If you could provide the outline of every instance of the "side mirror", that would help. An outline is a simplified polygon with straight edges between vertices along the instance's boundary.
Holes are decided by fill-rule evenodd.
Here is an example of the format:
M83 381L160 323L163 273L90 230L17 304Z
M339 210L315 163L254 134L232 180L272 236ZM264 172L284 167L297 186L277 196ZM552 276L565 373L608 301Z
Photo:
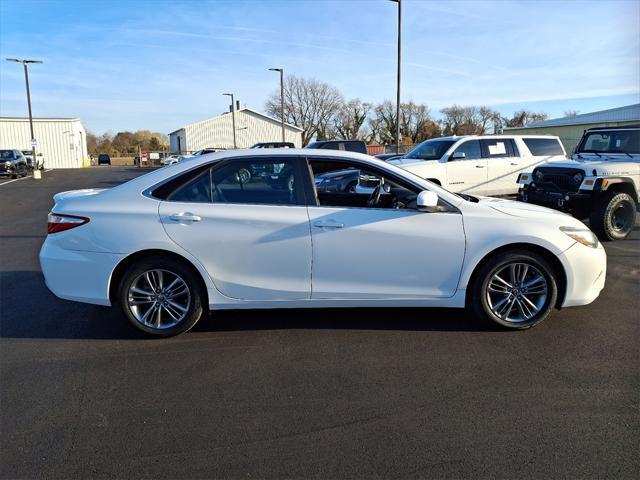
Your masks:
M438 204L438 195L434 192L425 190L419 193L416 201L416 205L418 210L430 210L435 208Z
M450 160L461 160L466 158L466 154L464 152L456 151L451 155Z

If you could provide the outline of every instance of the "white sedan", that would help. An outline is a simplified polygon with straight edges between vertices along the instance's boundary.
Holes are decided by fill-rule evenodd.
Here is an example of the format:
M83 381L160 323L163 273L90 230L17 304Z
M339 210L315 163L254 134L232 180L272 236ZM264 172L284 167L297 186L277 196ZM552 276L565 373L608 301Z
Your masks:
M580 221L550 209L512 201L456 195L395 166L365 155L347 152L292 150L221 151L157 170L110 189L80 190L57 194L48 225L48 234L39 257L48 288L60 298L102 305L118 305L132 325L155 336L175 335L189 330L208 310L319 307L469 307L478 318L516 329L529 328L546 318L552 309L589 304L598 296L605 282L606 253L592 232ZM314 176L352 169L378 181L372 193L315 190Z

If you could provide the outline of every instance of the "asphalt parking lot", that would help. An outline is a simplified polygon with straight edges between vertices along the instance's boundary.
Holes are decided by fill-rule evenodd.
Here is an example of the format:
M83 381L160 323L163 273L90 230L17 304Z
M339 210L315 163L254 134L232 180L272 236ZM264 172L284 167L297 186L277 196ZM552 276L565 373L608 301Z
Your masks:
M523 332L488 331L456 309L362 309L223 312L212 316L186 335L166 340L146 340L108 308L62 301L47 292L36 257L46 234L46 219L54 193L69 189L112 186L142 173L136 168L104 167L46 172L41 182L28 178L0 186L0 376L1 478L69 478L73 477L172 478L638 478L640 474L640 226L627 241L606 244L609 261L606 288L593 305L559 311L539 327Z

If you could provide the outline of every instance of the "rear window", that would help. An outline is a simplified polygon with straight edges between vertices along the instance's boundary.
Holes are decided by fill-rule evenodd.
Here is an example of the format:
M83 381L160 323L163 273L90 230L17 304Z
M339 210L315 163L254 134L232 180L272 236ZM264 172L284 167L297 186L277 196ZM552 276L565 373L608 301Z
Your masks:
M558 139L552 138L547 139L545 138L525 138L523 141L533 156L541 156L564 155L562 148Z
M100 159L98 160L108 160L110 159L109 155L105 154L100 154L98 158Z

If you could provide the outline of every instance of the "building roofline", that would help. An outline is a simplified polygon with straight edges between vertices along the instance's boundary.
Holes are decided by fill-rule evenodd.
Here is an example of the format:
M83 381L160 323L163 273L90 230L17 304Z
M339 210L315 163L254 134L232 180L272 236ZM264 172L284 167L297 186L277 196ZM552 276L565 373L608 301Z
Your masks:
M209 118L188 124L176 129L168 134L169 135L173 134L188 127L194 126L223 116L228 114L232 112L223 112L223 113L214 117ZM249 108L245 107L235 111L238 112L246 111L274 122L280 124L281 120L277 119L265 114ZM285 126L303 133L304 129L291 124L285 122Z
M76 121L80 121L80 118L76 117L33 117L33 121L52 121L63 122ZM0 121L24 121L28 122L30 118L26 117L0 117Z
M592 118L596 115L604 115L620 111L625 111L635 109L640 109L640 104L633 104L624 106L576 115L569 117L563 117L536 122L520 127L505 127L504 130L521 129L527 129L568 126L609 123L635 122L640 120L640 118L618 119L601 119Z

